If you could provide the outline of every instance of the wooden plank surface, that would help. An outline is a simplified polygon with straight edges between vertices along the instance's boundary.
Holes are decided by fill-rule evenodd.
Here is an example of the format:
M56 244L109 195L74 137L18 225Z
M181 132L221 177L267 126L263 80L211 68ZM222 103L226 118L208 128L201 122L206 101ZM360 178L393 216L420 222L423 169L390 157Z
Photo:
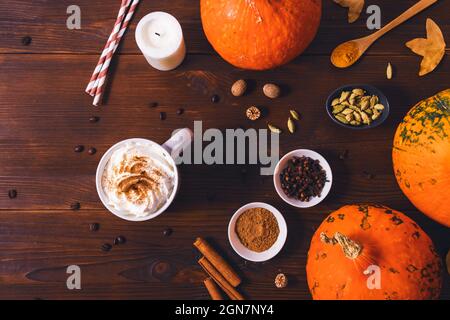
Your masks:
M13 0L0 3L0 35L2 39L2 46L0 52L7 53L22 52L96 54L103 49L105 39L109 36L117 14L117 7L106 1L94 1L80 0L75 3L69 0L52 1L42 0ZM213 54L212 48L207 42L201 27L199 8L199 0L173 0L167 1L159 0L157 1L141 1L135 20L137 21L149 12L163 10L172 14L179 19L184 31L188 48L191 53L202 53ZM347 10L330 1L323 1L323 9L322 22L318 36L311 47L307 49L307 54L327 54L340 42L369 34L370 30L365 27L367 15L363 13L362 18L350 25L346 23L347 17ZM421 13L409 22L393 31L390 35L370 49L369 54L409 54L409 50L403 44L412 38L416 33L425 34L425 21L427 17L432 17L440 26L445 34L450 34L450 25L446 1L440 1L428 10ZM395 1L366 1L367 5L375 4L380 6L382 14L382 24L386 24L415 3L415 0L402 0L401 2ZM66 27L66 8L73 3L80 7L82 15L82 30L68 31ZM123 43L121 53L133 54L140 53L133 36L127 36ZM24 47L21 42L22 37L27 35L33 38L31 46ZM134 36L135 22L130 27L130 34Z
M441 26L447 40L450 33L448 1L442 1L394 31L373 47L360 63L347 70L337 70L330 65L328 54L341 41L369 33L362 19L351 25L346 24L345 10L325 0L322 24L317 38L304 55L284 67L268 72L250 72L236 69L224 62L212 50L202 33L197 0L143 1L113 65L114 76L109 79L106 105L97 109L91 107L91 100L83 91L114 21L117 8L108 1L76 1L82 11L82 30L70 31L65 28L66 10L71 1L36 1L14 0L0 4L0 298L53 299L67 298L206 299L208 295L201 283L203 275L196 263L197 254L191 245L197 235L211 239L244 276L243 292L250 299L310 299L304 270L310 237L325 216L342 205L357 202L382 202L411 216L430 234L442 255L449 249L449 230L418 213L400 191L393 176L390 152L395 126L414 103L448 87L450 70L447 53L442 64L431 74L420 79L417 75L420 58L412 54L404 45L407 40L425 35L425 17L431 17ZM129 137L144 137L163 143L177 127L193 127L193 121L202 120L204 128L265 128L267 121L283 126L291 106L303 115L296 135L282 135L280 141L281 155L298 147L314 149L326 156L336 177L332 193L322 204L311 209L300 210L287 206L275 193L271 177L260 177L258 166L227 166L181 165L182 188L175 202L165 214L150 222L130 223L117 219L102 207L95 190L95 170L101 155L114 143ZM252 201L267 201L282 211L291 230L286 247L274 260L263 264L248 263L238 257L228 244L226 229L230 216L239 206ZM153 70L139 53L133 38L134 27L140 17L153 10L169 11L181 20L190 53L183 65L175 71L162 73ZM384 126L354 134L333 124L325 112L324 101L333 89L346 83L370 83L384 90L391 103L391 114ZM83 266L83 290L75 292L67 290L65 267L72 264ZM379 1L385 23L416 2L407 0L399 2ZM230 83L239 78L251 79L252 93L237 100L229 94ZM278 101L268 101L260 91L260 87L268 81L280 83L285 93ZM251 124L243 114L249 105L261 105L268 113L263 120ZM99 249L103 243L112 241L117 235L124 235L129 241L106 254ZM292 281L288 288L281 290L274 289L273 280L279 270L287 273ZM95 155L73 153L73 148L79 144L98 149ZM396 67L395 79L389 82L385 78L385 68L389 61ZM153 273L158 263L168 264L169 272L161 277ZM442 298L450 298L449 276L446 276ZM97 233L88 231L91 222L101 223ZM32 43L25 47L20 40L25 36L32 36ZM220 94L221 103L211 104L210 96ZM69 210L73 202L81 202L81 211ZM17 199L8 199L10 188L18 191ZM174 230L170 237L164 237L162 233L168 226ZM94 115L101 117L99 123L92 124L87 120ZM166 121L159 120L159 112L167 112ZM175 113L180 107L186 110L181 117ZM349 156L343 161L339 156L347 150ZM158 102L158 108L148 107L153 102Z

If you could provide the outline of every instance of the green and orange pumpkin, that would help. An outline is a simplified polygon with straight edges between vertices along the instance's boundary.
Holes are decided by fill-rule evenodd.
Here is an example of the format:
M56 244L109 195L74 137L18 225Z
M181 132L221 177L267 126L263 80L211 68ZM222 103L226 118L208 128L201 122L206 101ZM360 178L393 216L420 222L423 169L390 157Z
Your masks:
M445 226L450 227L450 198L448 194L450 187L450 88L420 102L412 108L400 124L395 135L393 147L393 165L396 178L403 192L416 207L426 215Z
M442 284L442 264L429 237L415 222L403 214L387 207L376 205L348 205L330 214L323 222L313 236L308 254L306 270L308 283L313 299L320 300L330 300L341 299L348 300L423 299L435 299L439 297ZM372 275L379 276L379 286L374 287L368 284ZM374 266L378 271L377 275L369 273L375 271Z
M207 38L213 47L224 60L239 68L255 70L263 70L275 68L292 60L304 51L316 35L321 20L321 0L279 0L275 1L261 0L200 0L201 16L203 28Z

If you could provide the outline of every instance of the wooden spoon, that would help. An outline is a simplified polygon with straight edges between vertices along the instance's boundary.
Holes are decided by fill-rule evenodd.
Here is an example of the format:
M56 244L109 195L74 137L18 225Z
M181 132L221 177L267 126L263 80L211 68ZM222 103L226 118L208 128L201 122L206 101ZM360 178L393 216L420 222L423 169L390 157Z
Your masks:
M385 34L433 4L439 0L421 0L381 29L371 35L361 38L345 42L336 47L331 54L331 61L333 65L339 68L346 68L354 64L374 42Z

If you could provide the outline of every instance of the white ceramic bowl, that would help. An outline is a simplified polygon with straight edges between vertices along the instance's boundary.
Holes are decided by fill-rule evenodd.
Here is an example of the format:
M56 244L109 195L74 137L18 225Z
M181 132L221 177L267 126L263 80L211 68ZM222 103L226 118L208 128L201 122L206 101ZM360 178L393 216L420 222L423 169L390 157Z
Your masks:
M287 203L293 206L300 208L307 208L312 207L318 204L324 200L329 193L331 189L333 177L331 168L329 164L325 159L325 158L318 153L314 151L306 149L299 149L288 153L279 161L275 169L274 176L274 185L277 192L280 197ZM279 176L283 169L286 167L289 160L294 157L301 157L303 156L311 158L315 160L319 160L320 164L325 171L327 180L325 184L320 197L313 197L310 201L306 202L301 201L294 198L288 197L284 192L282 188L280 178Z
M261 262L266 261L276 256L280 252L284 245L287 238L287 225L281 213L275 208L269 204L258 202L254 202L243 206L236 211L229 222L228 233L229 240L232 247L238 255L247 260L255 262ZM243 245L239 239L235 230L236 221L243 212L252 208L263 208L272 212L276 219L279 227L279 234L275 243L268 250L259 253L250 250Z

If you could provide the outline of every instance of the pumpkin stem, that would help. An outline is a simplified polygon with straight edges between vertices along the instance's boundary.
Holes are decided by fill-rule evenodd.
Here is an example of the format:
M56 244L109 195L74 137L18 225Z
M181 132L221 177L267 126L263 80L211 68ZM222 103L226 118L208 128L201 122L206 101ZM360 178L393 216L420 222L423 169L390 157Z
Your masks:
M332 238L328 237L323 231L320 235L321 241L327 244L333 244L331 245L339 244L341 247L346 257L353 260L357 258L360 254L363 248L362 245L361 245L354 241L350 239L346 236L338 232L336 232Z

